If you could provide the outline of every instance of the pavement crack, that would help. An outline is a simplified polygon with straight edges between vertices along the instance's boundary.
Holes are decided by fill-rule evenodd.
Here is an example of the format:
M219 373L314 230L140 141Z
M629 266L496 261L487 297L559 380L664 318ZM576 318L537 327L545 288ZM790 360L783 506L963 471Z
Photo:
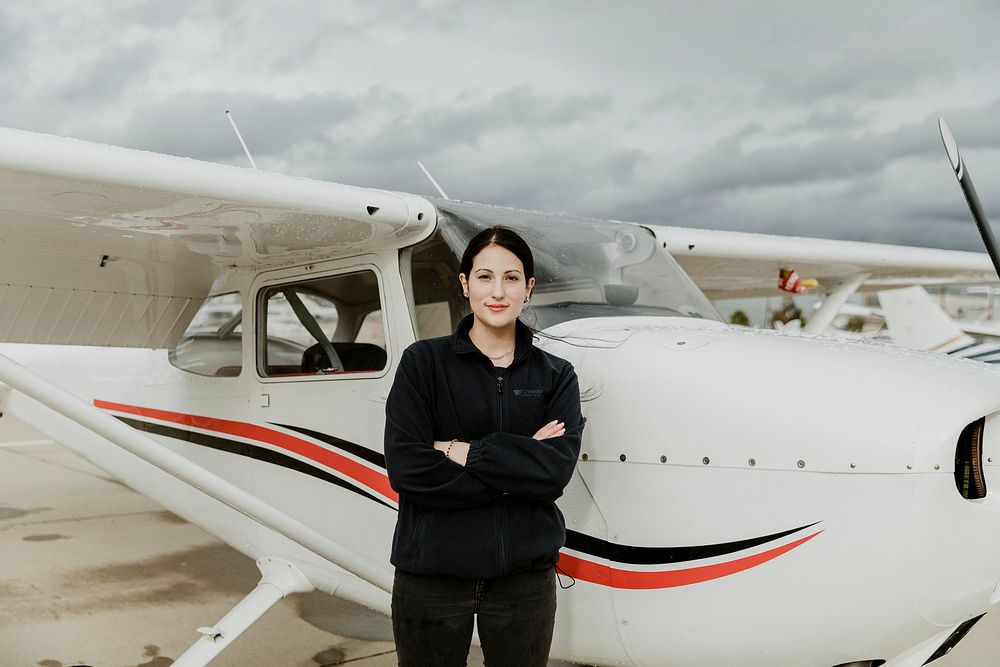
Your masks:
M375 653L348 659L343 660L340 664L345 664L382 656L396 653L395 649L390 650L379 653Z
M2 450L2 453L25 457L41 463L58 467L80 474L86 475L105 482L122 486L121 482L102 471L99 473L72 465L53 461L47 458L33 455L32 448L8 448ZM57 443L53 443L57 446L63 447Z
M134 512L114 513L76 517L71 517L57 518L34 521L25 521L5 524L0 528L0 532L4 532L16 528L23 527L58 524L63 523L77 523L98 520L163 514L163 510L148 510Z

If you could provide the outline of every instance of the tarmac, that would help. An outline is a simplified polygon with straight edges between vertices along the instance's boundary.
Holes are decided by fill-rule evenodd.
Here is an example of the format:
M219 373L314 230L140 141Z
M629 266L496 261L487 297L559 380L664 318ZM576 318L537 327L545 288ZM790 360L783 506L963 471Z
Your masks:
M0 417L0 592L0 667L167 667L198 638L195 628L213 624L258 583L258 571L251 560L74 455L9 417ZM212 663L213 667L257 666L322 667L347 664L356 667L387 667L396 665L389 618L362 607L319 592L283 599ZM990 614L947 656L933 663L937 667L1000 665L1000 614ZM474 646L468 664L482 665L482 652Z

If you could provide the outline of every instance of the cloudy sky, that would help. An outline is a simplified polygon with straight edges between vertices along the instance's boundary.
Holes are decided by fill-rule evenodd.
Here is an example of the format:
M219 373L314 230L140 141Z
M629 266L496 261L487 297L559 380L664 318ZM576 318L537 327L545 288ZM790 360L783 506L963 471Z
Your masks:
M61 2L8 2L0 6L0 125L240 165L248 164L223 112L231 109L260 168L371 187L435 194L415 162L422 159L451 197L541 210L665 224L980 250L981 245L941 147L935 120L942 114L951 125L989 213L1000 219L1000 4L993 2L595 2L581 1L267 2L237 1Z

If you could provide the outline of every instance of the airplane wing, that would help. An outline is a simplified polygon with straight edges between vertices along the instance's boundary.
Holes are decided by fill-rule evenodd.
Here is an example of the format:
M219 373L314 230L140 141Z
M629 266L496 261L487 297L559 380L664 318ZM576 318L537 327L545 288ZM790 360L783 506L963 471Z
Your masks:
M979 253L843 241L673 227L651 227L660 243L678 262L710 299L781 295L778 286L779 272L784 269L794 270L803 278L817 279L819 292L827 292L857 276L869 274L860 287L860 291L873 291L920 284L942 284L997 283L997 276L987 254Z
M0 342L49 343L160 348L174 345L221 273L229 269L301 264L360 252L410 244L429 234L435 223L435 209L426 199L411 195L339 185L9 129L0 129Z

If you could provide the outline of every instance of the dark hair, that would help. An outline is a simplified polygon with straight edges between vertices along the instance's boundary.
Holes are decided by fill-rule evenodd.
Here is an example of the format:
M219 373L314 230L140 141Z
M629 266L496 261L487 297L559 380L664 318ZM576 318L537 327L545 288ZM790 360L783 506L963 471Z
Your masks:
M469 278L474 258L484 249L490 246L499 246L513 253L522 263L524 270L524 280L529 280L534 277L534 269L533 256L529 247L522 237L512 230L501 226L495 226L483 230L474 236L469 242L462 256L459 272Z

